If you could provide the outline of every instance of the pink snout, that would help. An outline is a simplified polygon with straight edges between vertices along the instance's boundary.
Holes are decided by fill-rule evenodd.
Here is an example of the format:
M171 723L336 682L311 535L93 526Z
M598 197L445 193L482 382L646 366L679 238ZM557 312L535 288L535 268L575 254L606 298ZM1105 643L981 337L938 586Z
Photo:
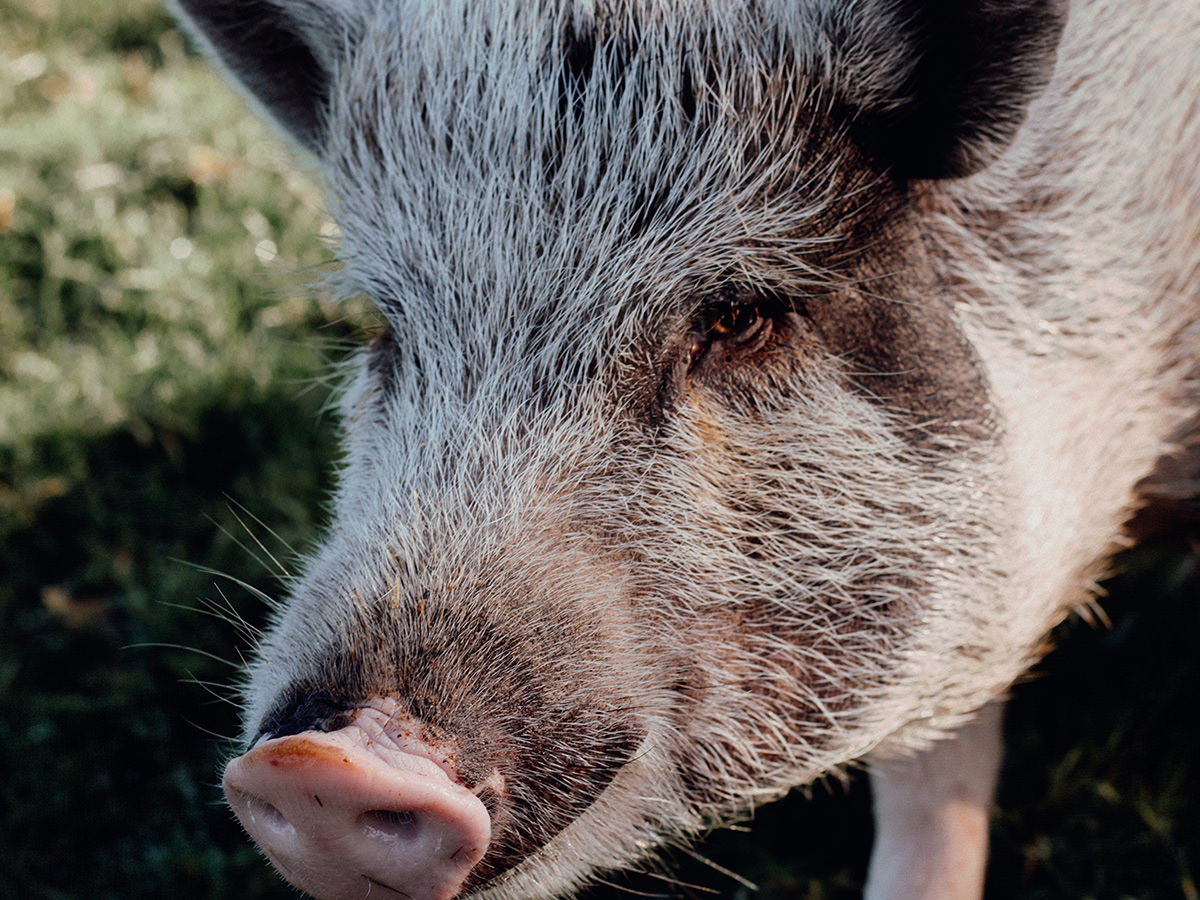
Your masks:
M329 733L309 732L265 741L228 764L222 781L227 799L245 829L290 883L320 900L358 900L393 897L411 900L447 900L457 894L468 874L483 855L490 838L490 817L479 798L453 781L440 764L392 745L377 746L355 726Z

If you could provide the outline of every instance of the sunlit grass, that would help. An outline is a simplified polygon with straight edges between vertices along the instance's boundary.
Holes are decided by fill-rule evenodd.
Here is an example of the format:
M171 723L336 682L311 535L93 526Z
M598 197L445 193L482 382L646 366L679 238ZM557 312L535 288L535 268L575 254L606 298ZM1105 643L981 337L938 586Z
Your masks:
M0 441L18 446L44 433L70 428L95 433L150 416L170 416L181 391L221 391L232 378L262 385L286 375L309 377L320 368L322 349L296 337L328 320L317 295L306 289L305 271L329 256L318 237L324 222L314 181L296 172L289 152L196 58L185 55L182 42L153 4L124 4L128 12L142 12L147 30L158 28L158 38L123 54L103 47L84 55L69 44L5 48L10 58L0 90L0 175L7 202L0 266Z

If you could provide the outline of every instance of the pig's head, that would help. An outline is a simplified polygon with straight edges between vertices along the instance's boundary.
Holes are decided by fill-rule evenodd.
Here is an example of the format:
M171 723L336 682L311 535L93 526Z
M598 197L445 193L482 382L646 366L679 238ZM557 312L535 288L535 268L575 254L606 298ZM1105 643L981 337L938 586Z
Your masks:
M322 898L404 895L441 900L465 891L520 897L565 892L596 870L632 862L888 742L917 741L953 724L1006 681L1019 657L990 614L1004 576L1002 462L987 378L957 317L952 273L928 240L940 179L973 174L1001 152L1048 72L1061 18L1045 4L875 2L524 4L348 0L180 0L186 17L237 78L321 163L342 233L343 285L373 297L389 326L363 352L344 402L346 449L329 535L292 586L252 664L245 694L247 752L228 766L225 791L249 831L290 881Z

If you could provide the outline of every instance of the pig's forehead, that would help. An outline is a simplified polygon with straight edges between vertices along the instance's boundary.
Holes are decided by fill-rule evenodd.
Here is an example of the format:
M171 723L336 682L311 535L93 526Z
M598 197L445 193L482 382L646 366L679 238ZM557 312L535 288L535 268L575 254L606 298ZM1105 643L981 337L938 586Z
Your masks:
M715 281L810 277L819 266L806 249L825 249L840 240L849 211L869 207L873 176L852 153L838 110L844 91L835 70L850 63L831 59L816 25L797 15L747 21L750 11L714 15L701 4L608 10L501 8L484 3L390 7L373 22L335 80L325 165L350 277L383 305L463 314L510 304L515 317L542 303L575 303L580 315L601 314L633 299L665 307Z

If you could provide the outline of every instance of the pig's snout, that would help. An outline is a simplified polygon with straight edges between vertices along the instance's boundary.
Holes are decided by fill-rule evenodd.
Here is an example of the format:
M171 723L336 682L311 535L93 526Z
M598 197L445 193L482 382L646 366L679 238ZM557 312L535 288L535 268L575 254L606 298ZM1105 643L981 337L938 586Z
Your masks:
M490 841L490 817L481 800L454 781L443 767L406 741L406 747L376 738L371 729L352 724L331 733L310 732L265 740L227 765L223 781L226 798L246 830L291 884L321 900L361 900L365 897L404 897L413 900L446 900L458 893L469 873L483 855Z

